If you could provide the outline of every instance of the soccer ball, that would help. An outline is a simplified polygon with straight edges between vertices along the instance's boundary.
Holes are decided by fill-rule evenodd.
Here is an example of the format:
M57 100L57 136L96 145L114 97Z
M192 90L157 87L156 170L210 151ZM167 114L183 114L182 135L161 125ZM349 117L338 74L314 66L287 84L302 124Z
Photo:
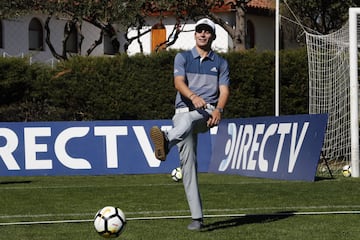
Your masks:
M351 166L349 165L345 165L342 170L342 173L344 177L350 177L351 175Z
M182 180L182 171L180 167L176 167L178 168L173 169L171 173L171 175L172 179L176 182L178 182Z
M116 207L110 206L106 206L98 211L95 216L94 221L94 225L95 229L98 233L100 235L105 238L113 238L117 237L124 231L126 223L126 220L125 215L122 210Z

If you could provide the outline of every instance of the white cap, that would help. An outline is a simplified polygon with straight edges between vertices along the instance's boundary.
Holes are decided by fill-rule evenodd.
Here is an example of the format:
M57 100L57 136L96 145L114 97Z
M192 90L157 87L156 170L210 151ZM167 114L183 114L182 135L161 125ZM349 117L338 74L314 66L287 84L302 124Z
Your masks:
M195 28L195 30L197 26L202 25L208 25L213 31L215 34L215 23L211 20L207 18L204 18L200 19L200 20L196 22Z

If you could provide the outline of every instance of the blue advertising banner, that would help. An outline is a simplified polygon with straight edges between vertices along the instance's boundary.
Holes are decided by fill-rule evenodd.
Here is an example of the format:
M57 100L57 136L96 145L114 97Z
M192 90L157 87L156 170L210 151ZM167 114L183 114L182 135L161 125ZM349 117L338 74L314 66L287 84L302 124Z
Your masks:
M237 174L247 176L280 179L314 181L318 162L319 161L325 133L327 121L327 115L323 114L315 115L300 115L276 117L265 117L223 120L219 127L213 143L213 152L209 172L227 174Z
M155 124L164 130L172 127L172 122L168 120L155 120L153 121L114 121L48 122L31 122L21 123L7 122L0 123L0 176L59 175L92 175L115 174L136 174L159 173L170 173L172 169L179 166L179 159L176 147L171 150L166 161L162 162L155 158L149 135L149 130ZM211 157L211 142L210 133L199 134L200 143L198 147L199 172L207 172Z
M60 175L85 175L170 173L172 169L179 166L179 158L176 146L171 150L165 162L156 159L153 153L153 149L149 136L149 130L155 124L163 130L171 128L172 124L171 120L142 120L140 121L111 121L31 122L21 123L7 122L0 123L0 176ZM198 164L199 172L208 172L280 179L305 180L313 180L320 155L327 121L327 115L296 115L292 116L250 118L242 119L224 119L219 127L199 135L198 154Z

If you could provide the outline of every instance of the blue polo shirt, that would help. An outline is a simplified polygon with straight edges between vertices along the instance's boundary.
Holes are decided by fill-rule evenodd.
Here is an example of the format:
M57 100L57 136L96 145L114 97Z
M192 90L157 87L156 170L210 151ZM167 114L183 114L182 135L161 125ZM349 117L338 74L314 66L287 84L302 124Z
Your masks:
M217 104L219 95L219 85L230 85L228 62L213 51L209 52L208 56L203 59L202 60L195 47L190 50L179 53L175 56L174 65L174 76L185 76L185 81L191 91L200 96L208 103L215 105ZM189 107L193 108L192 102L187 97L189 96L182 96L178 91L177 93L175 103L175 108Z

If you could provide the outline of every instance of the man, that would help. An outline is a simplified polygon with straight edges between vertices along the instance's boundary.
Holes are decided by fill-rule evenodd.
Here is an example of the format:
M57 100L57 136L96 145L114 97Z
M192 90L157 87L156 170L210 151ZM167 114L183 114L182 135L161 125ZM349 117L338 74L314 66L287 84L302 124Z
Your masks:
M170 131L163 132L156 126L152 127L150 135L154 145L156 159L164 161L168 152L172 146L177 145L179 150L180 160L183 176L183 183L192 218L192 222L188 226L188 230L200 230L203 226L203 214L201 198L198 187L197 168L197 133L206 131L210 128L219 124L221 117L229 96L229 71L227 61L222 58L211 50L211 44L216 39L215 30L215 24L210 19L204 18L197 22L195 28L195 47L190 50L177 54L174 61L174 84L177 91L175 103L175 114L173 117L173 127Z

